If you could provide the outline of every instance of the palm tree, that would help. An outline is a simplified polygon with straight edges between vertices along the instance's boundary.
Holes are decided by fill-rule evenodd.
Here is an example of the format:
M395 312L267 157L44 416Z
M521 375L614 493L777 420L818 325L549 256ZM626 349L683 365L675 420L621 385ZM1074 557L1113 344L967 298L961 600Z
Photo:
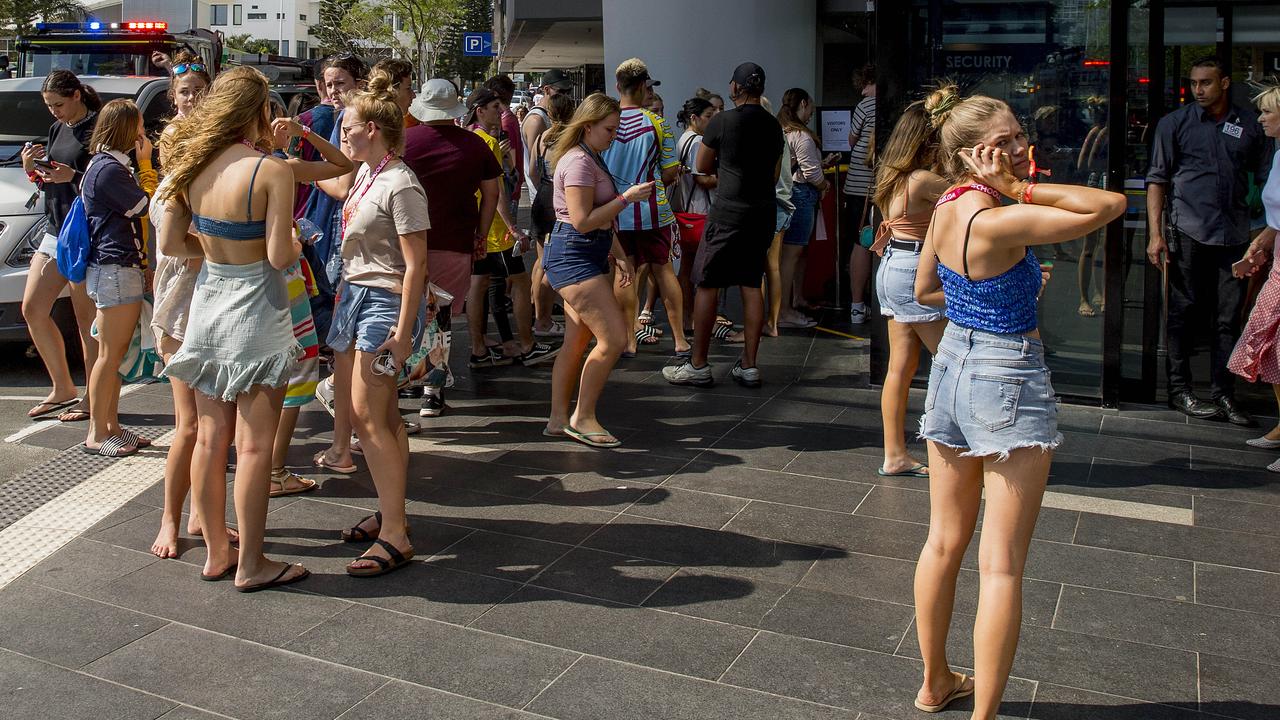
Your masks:
M86 18L86 10L75 0L0 0L0 25L14 25L19 33L29 30L39 21L78 21Z

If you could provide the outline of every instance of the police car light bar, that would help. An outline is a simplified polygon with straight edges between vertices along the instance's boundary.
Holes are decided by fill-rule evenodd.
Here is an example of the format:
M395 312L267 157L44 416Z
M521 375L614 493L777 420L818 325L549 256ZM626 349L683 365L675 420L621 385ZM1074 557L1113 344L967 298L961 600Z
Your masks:
M133 21L121 23L106 23L98 21L93 21L85 23L61 22L42 22L36 24L36 31L82 31L99 32L109 30L116 30L166 32L168 25L163 21Z

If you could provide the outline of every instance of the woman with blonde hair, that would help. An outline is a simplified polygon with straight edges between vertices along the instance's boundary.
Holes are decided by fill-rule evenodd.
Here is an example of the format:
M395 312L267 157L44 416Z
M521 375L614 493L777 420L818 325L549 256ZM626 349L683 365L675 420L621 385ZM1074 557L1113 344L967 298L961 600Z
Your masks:
M915 300L915 277L936 201L949 184L937 174L938 133L922 100L908 106L894 127L880 157L873 199L883 218L870 251L882 256L875 283L882 315L886 316L890 349L888 366L882 390L881 403L884 440L884 461L877 473L883 476L928 477L928 468L908 455L904 433L908 395L922 347L934 354L946 324L942 308L922 305Z
M404 146L404 127L392 76L375 71L366 90L349 93L340 130L350 158L361 164L347 193L347 176L319 184L330 196L345 197L341 215L343 272L327 343L335 351L335 380L351 388L352 422L378 493L378 510L341 534L345 542L374 542L366 552L347 565L348 574L358 577L376 577L404 566L413 558L405 512L408 438L398 404L397 382L401 369L420 341L426 307L428 206L425 191L413 171L399 158Z
M192 468L193 501L206 524L225 515L225 469L233 433L237 452L234 495L240 547L238 558L232 557L226 533L204 533L208 554L201 578L214 581L234 574L238 591L253 592L302 580L310 573L302 566L268 560L262 553L270 478L272 446L287 385L300 350L293 332L283 271L298 259L302 247L293 233L294 176L284 161L268 156L272 133L269 88L266 78L254 68L238 66L218 76L196 113L173 121L173 131L161 137L162 153L167 161L165 186L157 193L165 204L159 243L166 256L204 259L194 294L183 344L164 371L195 389L198 429ZM194 221L195 235L187 233Z
M596 405L611 370L626 347L631 324L614 295L609 265L615 266L622 288L634 281L634 271L615 235L616 217L632 203L647 199L654 190L654 182L634 184L619 196L610 173L600 154L611 145L617 132L621 110L618 101L597 92L586 98L575 112L572 119L556 137L547 157L553 171L556 221L545 247L543 267L549 282L565 301L566 329L564 343L553 367L551 411L544 435L566 436L592 447L613 448L622 443L602 427L596 415ZM576 410L569 415L576 384L578 391ZM594 337L596 344L584 361L583 356Z
M1055 447L1062 441L1056 424L1056 403L1037 326L1037 303L1045 279L1030 246L1052 245L1093 231L1119 217L1125 209L1124 196L1091 187L1030 182L1027 136L1006 103L982 95L961 99L954 86L933 91L924 104L939 132L941 173L952 185L938 200L916 276L916 300L925 306L945 303L948 322L933 364L920 433L929 446L930 529L916 569L915 598L919 644L924 662L924 679L914 703L920 710L937 713L958 697L975 695L972 719L995 720L1015 654L1022 615L1022 575ZM973 634L974 679L952 671L947 655L947 638L955 597L955 583L985 496L985 506L979 552L980 592Z

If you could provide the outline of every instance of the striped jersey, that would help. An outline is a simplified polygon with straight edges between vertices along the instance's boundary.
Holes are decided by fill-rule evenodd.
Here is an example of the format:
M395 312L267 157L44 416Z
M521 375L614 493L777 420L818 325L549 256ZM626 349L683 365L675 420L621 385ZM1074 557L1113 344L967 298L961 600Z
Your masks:
M844 194L863 196L870 194L870 189L874 182L874 170L866 165L870 144L875 131L876 111L876 98L873 96L862 99L856 106L851 119L851 134L858 136L858 142L851 150L848 171L844 188Z
M601 156L611 174L618 193L622 193L634 185L656 180L654 192L646 200L628 205L618 217L619 230L643 230L659 228L674 223L674 214L670 208L661 178L662 170L679 165L674 134L666 120L644 109L628 107L622 109L616 139Z

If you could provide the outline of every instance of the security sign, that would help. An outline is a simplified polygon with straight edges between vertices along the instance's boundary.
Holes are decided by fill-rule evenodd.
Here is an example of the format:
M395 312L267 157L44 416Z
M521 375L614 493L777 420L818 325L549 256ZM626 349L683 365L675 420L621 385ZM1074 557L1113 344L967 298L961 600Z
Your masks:
M492 32L470 32L462 35L463 56L480 57L491 57L496 55L493 45L493 36Z

